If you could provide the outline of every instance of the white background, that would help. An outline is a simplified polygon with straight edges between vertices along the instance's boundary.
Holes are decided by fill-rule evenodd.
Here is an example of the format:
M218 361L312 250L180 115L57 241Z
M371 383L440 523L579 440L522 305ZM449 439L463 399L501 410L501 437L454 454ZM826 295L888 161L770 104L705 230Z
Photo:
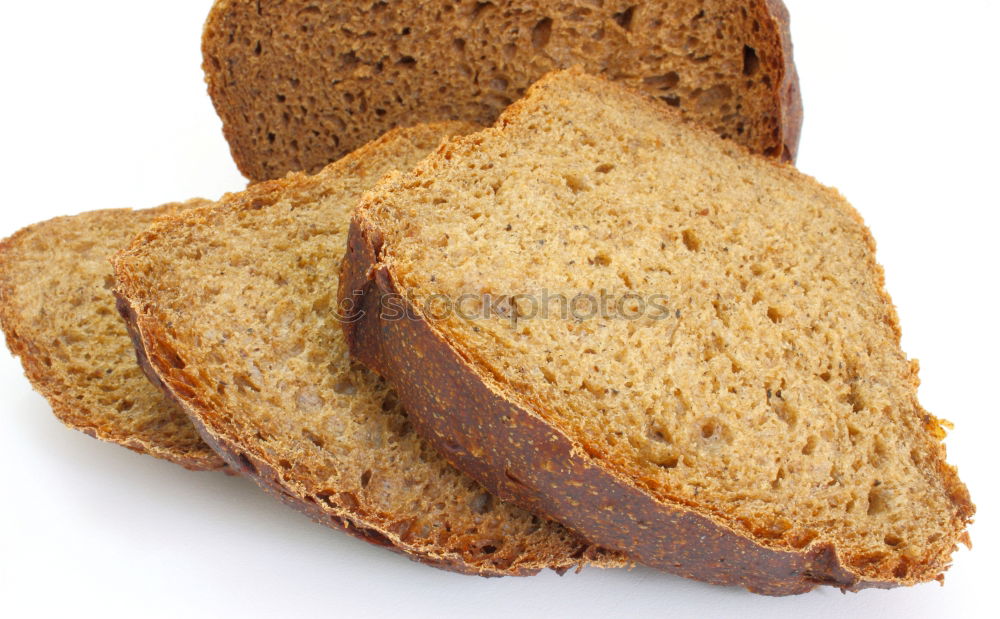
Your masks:
M178 616L370 616L455 617L614 616L911 617L996 616L994 585L1000 523L996 474L1000 378L997 289L998 199L998 3L987 0L788 0L806 113L799 167L825 183L839 187L863 214L879 242L879 257L903 322L905 351L922 361L921 399L926 408L957 423L946 445L980 508L972 533L975 551L958 551L946 585L845 595L829 588L793 598L771 599L697 583L645 569L488 580L436 571L317 525L266 497L246 480L182 469L63 428L28 385L16 360L0 352L0 468L4 473L0 515L0 616L71 614L81 617ZM242 187L203 84L198 40L210 0L4 2L0 50L0 237L48 217L107 207L141 207L197 196L212 197Z

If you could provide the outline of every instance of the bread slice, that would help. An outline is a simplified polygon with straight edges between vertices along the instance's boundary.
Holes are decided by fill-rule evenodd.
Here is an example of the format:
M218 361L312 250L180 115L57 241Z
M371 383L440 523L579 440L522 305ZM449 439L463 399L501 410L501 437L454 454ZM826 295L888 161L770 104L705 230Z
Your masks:
M66 425L96 437L197 470L223 469L225 462L202 441L187 416L143 376L124 325L114 308L113 273L108 258L157 218L209 203L203 199L181 203L173 203L146 210L115 209L57 218L27 227L0 243L0 320L10 351L20 358L30 382L49 402L56 416Z
M207 440L234 466L255 479L263 487L318 520L440 567L485 575L521 575L549 567L561 570L587 563L605 566L622 565L622 559L595 549L561 527L494 499L477 484L451 467L410 430L408 418L391 390L373 374L352 365L337 320L337 273L345 245L350 210L362 192L390 170L411 166L432 150L445 135L472 131L474 127L461 122L394 131L314 176L294 175L224 197L217 207L198 210L153 227L114 259L121 308L131 324L141 353L149 367L198 424Z
M771 594L794 594L825 583L848 589L908 585L940 577L974 512L969 493L945 460L942 424L917 403L917 365L899 349L900 326L874 255L874 242L856 211L837 193L790 167L746 153L743 148L682 122L676 113L601 79L570 70L548 76L505 112L493 128L451 142L408 173L394 176L365 197L354 218L342 282L350 350L394 385L416 428L455 464L496 494L561 522L602 546L628 552L635 560L694 578Z
M394 127L454 118L488 124L529 85L549 71L577 64L650 93L701 123L761 153L793 159L803 117L785 7L780 0L721 1L691 0L654 1L612 0L605 2L522 0L431 2L412 0L385 2L329 0L218 0L208 16L203 35L204 68L207 84L238 167L253 180L277 178L291 171L315 171Z

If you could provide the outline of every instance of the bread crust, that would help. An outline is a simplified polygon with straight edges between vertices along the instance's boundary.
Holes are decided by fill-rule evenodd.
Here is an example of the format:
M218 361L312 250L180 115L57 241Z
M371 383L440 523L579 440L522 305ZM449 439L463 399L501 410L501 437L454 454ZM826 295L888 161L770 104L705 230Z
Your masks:
M258 0L216 0L205 22L202 39L203 67L208 92L223 123L223 132L237 166L246 177L254 181L264 181L296 170L314 171L362 145L345 140L331 149L324 161L312 161L313 155L290 151L308 140L309 130L320 130L320 122L313 117L295 121L301 126L297 129L286 128L295 139L286 153L271 145L261 145L255 135L256 123L265 117L262 111L271 104L273 85L259 78L257 65L267 60L260 55L259 43L256 56L247 51L245 56L225 53L226 42L231 43L238 24L247 20L273 20L275 29L287 27L293 20L270 16L269 7ZM795 161L803 119L803 109L797 72L794 62L788 9L782 0L755 0L739 6L750 12L766 36L766 49L759 50L770 60L776 77L769 86L770 113L774 116L777 131L773 145L763 154L786 161ZM414 115L403 124L443 120L443 118ZM235 65L246 65L240 69L247 78L243 80L234 79L231 74ZM551 68L565 68L583 61L582 55ZM376 94L389 88L384 83L370 86ZM380 127L366 139L374 139L378 133L392 127ZM491 122L492 118L463 118L467 120ZM521 66L521 71L531 75L532 69ZM395 41L386 41L386 49L396 45ZM333 135L335 141L342 136Z
M790 25L790 16L787 8L782 0L766 0L767 13L773 27L777 29L777 35L781 50L781 57L783 61L782 79L775 86L777 96L781 102L779 124L783 149L780 157L782 161L792 162L796 160L804 117L799 78L794 61Z
M639 562L686 577L722 585L740 585L756 593L775 596L804 593L821 584L853 591L868 588L890 588L911 582L867 581L845 569L833 545L814 543L798 552L769 548L713 518L686 507L661 503L602 465L557 428L504 392L498 383L471 364L405 299L406 319L382 320L380 303L389 294L397 305L403 297L391 268L379 262L383 235L358 217L350 228L349 249L341 272L341 299L350 299L353 311L343 322L352 355L391 382L406 407L417 430L456 467L470 475L497 496L564 523L602 546L620 549Z
M408 299L390 264L384 261L384 236L378 225L366 217L365 200L354 214L340 280L341 307L348 310L342 323L352 356L388 380L411 415L414 427L457 467L503 499L567 525L598 545L623 551L638 562L713 584L740 585L754 592L769 595L799 594L824 584L852 591L913 585L932 578L942 579L940 564L928 564L925 572L867 578L848 567L832 542L815 541L794 551L767 540L759 540L714 516L679 503L668 503L654 498L615 472L534 411L545 407L507 388L502 378L489 375L453 345ZM968 493L940 449L939 473L961 523L968 523L975 511ZM499 131L523 112L524 101L514 103L486 133ZM478 134L456 139L431 156L448 158L452 148L479 143ZM400 320L382 320L382 301L391 298L391 314L407 317ZM653 112L671 117L676 112L645 99ZM956 540L968 544L968 535L962 531ZM769 164L779 168L791 167L772 159ZM867 243L874 253L874 242L868 234ZM749 155L745 148L736 144L736 151ZM584 75L578 67L566 73ZM900 332L893 313L897 341ZM378 188L369 196L376 201Z
M178 396L178 391L185 392L182 386L161 378L150 358L156 358L155 340L148 343L143 337L139 326L142 321L135 309L121 293L116 292L117 308L125 323L136 350L140 366L151 381L162 389L163 393L187 413L201 436L225 461L233 470L255 481L262 489L286 505L307 516L315 522L340 530L374 545L388 549L423 563L450 571L491 577L511 574L470 569L467 564L451 558L412 554L376 527L362 524L356 519L330 509L325 509L314 503L294 494L281 483L279 472L257 455L241 447L221 434L209 430L202 419L206 408ZM534 575L541 568L518 571L515 575Z
M43 222L25 228L0 242L0 322L6 337L7 347L13 355L20 358L26 376L32 385L49 403L56 417L66 426L100 440L117 444L137 453L149 455L172 462L192 471L211 471L222 470L230 474L235 474L217 454L208 450L197 452L177 449L140 437L109 424L97 423L94 415L66 393L66 384L54 369L45 363L37 344L22 334L25 319L10 302L15 296L15 274L10 271L10 256L23 239L48 222ZM167 214L181 206L175 202L151 209L152 214ZM132 213L132 209L110 209L92 214L127 215ZM201 200L191 200L191 204L206 202Z
M234 469L252 479L268 493L317 522L402 554L416 561L453 572L488 577L533 575L546 568L562 573L570 569L586 566L619 567L629 564L622 556L593 546L582 540L578 552L571 557L528 557L514 566L490 565L487 561L477 565L469 563L458 552L438 551L426 545L418 546L403 540L398 532L393 531L391 515L367 511L341 496L348 493L340 492L327 497L317 496L315 487L311 489L276 468L269 459L261 454L253 442L238 441L215 421L219 415L201 395L177 376L173 362L175 355L165 334L167 327L155 314L142 306L129 270L120 254L115 259L117 309L125 322L143 370L150 379L189 416L202 438ZM302 190L309 185L310 179L301 173L281 179L253 185L244 192L224 197L220 203L241 209L253 209L274 202L277 196ZM390 141L400 134L436 133L433 126L394 130L368 147L356 151L336 164L347 170L353 163L362 163L376 145ZM142 245L146 239L139 237L132 246ZM158 233L153 229L146 236Z

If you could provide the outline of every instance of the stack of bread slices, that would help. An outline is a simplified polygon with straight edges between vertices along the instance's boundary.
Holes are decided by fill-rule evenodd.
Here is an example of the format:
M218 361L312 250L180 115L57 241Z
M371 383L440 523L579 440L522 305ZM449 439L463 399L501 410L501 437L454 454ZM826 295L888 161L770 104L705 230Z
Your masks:
M448 3L218 0L207 19L203 48L208 86L237 163L253 183L241 192L143 210L109 210L46 221L18 232L0 244L0 318L8 345L61 421L93 436L194 469L246 475L272 495L320 522L437 567L478 575L529 575L541 570L645 564L696 579L773 595L801 593L823 584L853 590L940 580L975 511L968 492L945 458L943 423L919 406L917 366L901 350L899 325L867 227L843 197L792 167L802 116L785 10L780 1L548 3L530 0Z

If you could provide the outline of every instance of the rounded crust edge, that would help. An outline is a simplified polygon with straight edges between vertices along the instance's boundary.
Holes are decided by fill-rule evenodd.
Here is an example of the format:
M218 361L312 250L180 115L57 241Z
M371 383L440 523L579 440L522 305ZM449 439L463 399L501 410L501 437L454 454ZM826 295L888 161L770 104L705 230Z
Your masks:
M404 542L377 514L365 513L342 502L338 496L331 496L321 504L308 491L293 480L283 479L282 474L250 445L239 443L216 424L211 410L183 381L172 378L171 351L165 343L163 324L137 304L138 288L130 274L126 256L181 219L205 216L219 208L252 209L271 203L285 192L308 189L324 174L336 174L364 164L365 159L378 145L397 137L419 140L444 126L473 130L476 126L459 121L448 121L407 128L397 128L349 155L329 165L316 175L292 173L283 178L252 185L243 192L226 195L217 203L189 211L178 217L163 219L133 240L132 244L111 258L116 280L115 296L118 313L122 316L136 352L139 365L150 381L185 412L204 441L235 471L250 478L264 491L318 523L340 530L360 539L404 555L415 561L452 572L486 577L531 576L549 568L561 575L572 569L579 570L586 566L604 568L628 566L628 562L621 556L591 545L565 562L529 560L508 568L471 565L455 553L442 553Z
M110 426L93 423L90 413L64 396L65 384L39 358L34 344L20 335L19 325L25 320L13 308L10 300L16 296L16 289L10 269L10 254L21 239L52 221L72 218L68 216L40 222L23 228L0 242L0 326L4 333L7 346L12 355L20 359L24 372L30 383L48 402L56 418L68 428L79 431L95 439L124 447L136 453L147 455L176 464L190 471L222 471L228 474L235 474L215 452L197 453L174 449L119 431ZM147 210L154 215L166 214L184 204L197 204L201 199L194 199L185 203L169 203ZM125 208L89 212L95 214L131 213L135 211Z
M560 522L603 547L619 550L641 563L679 575L715 584L742 586L755 593L780 596L807 592L822 584L853 591L869 588L890 588L914 582L865 580L846 568L831 543L814 543L797 552L768 547L715 519L684 506L663 504L604 466L561 431L507 395L493 379L480 373L405 299L406 320L381 320L380 311L382 295L391 295L397 304L402 297L389 265L379 262L384 236L358 211L351 223L348 252L342 267L340 294L342 306L354 309L342 322L352 356L383 377L394 387L417 429L447 460L503 499Z
M783 147L780 159L786 162L796 162L804 117L804 110L801 95L800 82L794 58L790 24L790 14L783 0L765 0L765 8L776 31L783 63L783 71L782 78L775 89L779 104L779 114L780 140Z
M343 531L359 539L404 555L416 561L449 571L488 577L512 575L525 576L536 574L541 569L531 568L514 571L477 569L456 558L431 554L401 542L395 534L357 514L351 514L341 506L325 508L281 480L281 474L248 446L242 446L222 433L209 428L207 408L181 383L171 380L164 364L163 351L158 349L155 336L143 336L155 330L146 317L140 316L125 294L116 291L118 311L125 320L143 370L149 378L188 415L201 437L234 470L254 481L265 492L319 524Z
M458 388L457 395L484 385L488 392L487 401L495 397L515 405L519 395L503 388L503 381L481 373L406 301L404 315L417 319L400 321L414 328L397 331L374 320L345 320L344 327L353 357L382 375L398 391L416 426L453 465L467 473L502 498L559 521L606 548L622 550L639 562L701 580L716 581L676 570L679 565L656 563L630 551L628 545L615 545L552 510L535 506L522 494L506 494L497 488L508 482L502 475L496 485L490 478L506 465L484 465L479 460L489 449L473 453L454 453L456 436L446 418L455 413L440 402L449 402L450 394L433 396L428 419L403 396L402 389L412 382L421 390L433 387L423 372L453 369L469 382ZM390 188L433 168L436 161L462 149L479 147L484 135L497 135L527 111L532 93L544 89L561 75L579 80L589 88L600 81L574 66L566 71L553 71L529 89L524 98L510 106L493 126L475 134L450 139L406 177L385 180L364 198L355 210L349 235L349 249L342 266L340 297L342 307L353 307L364 313L378 308L376 300L388 292L397 304L402 299L389 265L383 261L384 234L367 216L370 207L381 200ZM924 559L922 572L900 577L888 574L865 577L848 569L831 542L815 542L804 549L790 550L754 543L749 532L734 532L728 524L712 520L712 526L728 530L755 546L754 553L786 553L814 561L796 576L812 583L801 590L767 591L758 582L721 582L717 584L739 584L755 592L776 595L803 592L821 583L853 591L869 588L890 588L934 580L942 582L951 558ZM955 521L963 525L953 534L953 553L959 543L972 548L967 528L975 512L967 488L958 478L957 469L946 462L944 445L939 443L937 472L956 508ZM890 311L898 345L900 332L895 310L884 288L883 270L874 260L875 242L857 210L848 204L848 214L862 226L873 267L880 275L880 293ZM755 155L743 146L729 141L725 142L734 155L751 156L785 174L797 172L790 163ZM652 103L647 96L622 85L619 89L637 96L652 114L677 119L676 111ZM531 409L533 402L522 402L516 418L535 418L549 432L573 443L556 428L546 424ZM407 346L425 345L409 362L395 363ZM925 411L928 428L943 437L941 422ZM440 353L442 360L428 371L427 351ZM818 189L840 195L835 189L827 188L808 175L800 175ZM631 483L606 470L612 486L619 482L634 488ZM692 125L690 130L719 140L711 131ZM488 433L481 445L498 445L502 442ZM694 512L685 506L658 504L668 510ZM410 376L406 371L415 366L424 368L421 373ZM579 445L570 447L595 462ZM464 426L465 432L476 432L479 425ZM911 380L918 383L915 363ZM476 424L485 424L489 419L479 419Z

